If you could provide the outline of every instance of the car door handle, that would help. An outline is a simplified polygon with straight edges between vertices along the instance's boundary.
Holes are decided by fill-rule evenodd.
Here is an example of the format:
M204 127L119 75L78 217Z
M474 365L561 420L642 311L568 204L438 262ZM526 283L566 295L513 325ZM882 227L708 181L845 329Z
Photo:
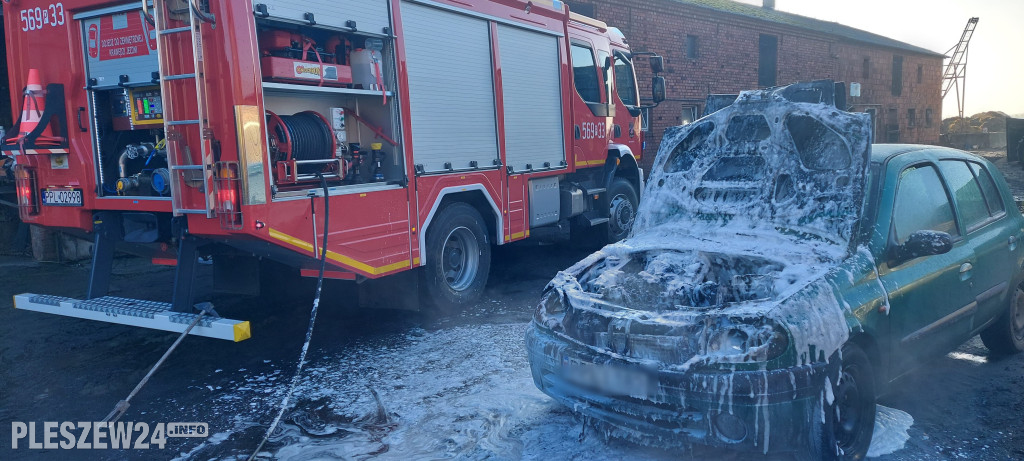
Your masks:
M962 275L963 274L967 273L973 269L973 265L970 263L963 263L960 267L959 271Z
M1018 238L1015 236L1010 236L1008 240L1008 245L1012 251L1015 249L1018 241Z

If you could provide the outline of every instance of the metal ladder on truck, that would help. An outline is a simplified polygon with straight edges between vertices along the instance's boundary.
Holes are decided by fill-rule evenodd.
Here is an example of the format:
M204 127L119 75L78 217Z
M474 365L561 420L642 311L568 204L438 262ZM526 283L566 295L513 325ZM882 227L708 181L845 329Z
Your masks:
M208 218L213 218L216 214L214 183L213 133L209 123L205 63L203 59L203 24L215 25L215 17L202 11L194 0L153 0L153 16L149 14L147 0L142 0L144 14L147 20L152 20L156 37L160 87L165 129L168 168L172 176L170 187L174 217L188 214L203 214ZM183 192L186 187L200 187L205 197L203 208L183 202ZM176 52L186 40L191 44L192 65L190 73ZM196 101L194 119L177 105L192 100ZM197 164L192 157L194 146L198 146L201 161ZM171 27L172 20L186 25ZM185 84L188 80L194 82L194 86Z

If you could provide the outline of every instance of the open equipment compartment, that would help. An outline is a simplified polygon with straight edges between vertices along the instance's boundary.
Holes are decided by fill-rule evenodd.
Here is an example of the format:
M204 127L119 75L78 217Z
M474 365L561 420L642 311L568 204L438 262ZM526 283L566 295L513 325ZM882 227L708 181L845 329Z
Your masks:
M403 149L401 143L398 101L394 96L397 83L394 62L394 41L390 35L388 11L385 2L368 2L349 8L367 14L383 15L378 33L369 33L337 23L345 14L323 14L315 21L298 21L293 18L261 13L260 3L255 5L261 69L267 145L272 174L272 194L275 199L304 197L312 190L320 190L320 175L329 181L331 195L403 186L407 183ZM272 2L265 5L270 12L279 11Z
M88 92L93 136L93 151L96 159L97 195L101 197L142 197L169 200L170 185L164 129L163 106L159 84L159 68L155 30L143 17L141 7L135 3L77 14L74 18L80 23L85 49L86 88Z

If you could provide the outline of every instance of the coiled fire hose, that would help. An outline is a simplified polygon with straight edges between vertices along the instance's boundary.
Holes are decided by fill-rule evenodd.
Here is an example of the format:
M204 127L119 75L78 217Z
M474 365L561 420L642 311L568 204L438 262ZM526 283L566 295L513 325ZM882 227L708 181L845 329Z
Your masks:
M281 403L278 413L257 447L247 460L253 461L277 427L283 415L288 408L290 400L298 386L302 370L306 362L306 358L314 328L321 296L323 280L326 267L327 243L329 232L329 192L326 180L322 174L317 173L323 190L324 204L324 227L320 260L320 265L315 294L311 311L309 323L297 365L296 371L292 378L289 388ZM312 202L315 197L311 197Z

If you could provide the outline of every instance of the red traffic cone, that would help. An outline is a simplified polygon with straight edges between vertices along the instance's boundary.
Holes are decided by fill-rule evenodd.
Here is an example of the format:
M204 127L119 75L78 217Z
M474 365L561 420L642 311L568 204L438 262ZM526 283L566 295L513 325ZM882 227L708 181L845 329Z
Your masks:
M19 134L15 137L8 139L6 143L10 145L22 144L28 134L35 130L42 121L42 116L45 110L45 96L37 69L29 69L27 83L24 93L23 111L19 123ZM42 133L32 143L37 146L44 145L60 145L64 139L53 135L53 127L48 125Z

